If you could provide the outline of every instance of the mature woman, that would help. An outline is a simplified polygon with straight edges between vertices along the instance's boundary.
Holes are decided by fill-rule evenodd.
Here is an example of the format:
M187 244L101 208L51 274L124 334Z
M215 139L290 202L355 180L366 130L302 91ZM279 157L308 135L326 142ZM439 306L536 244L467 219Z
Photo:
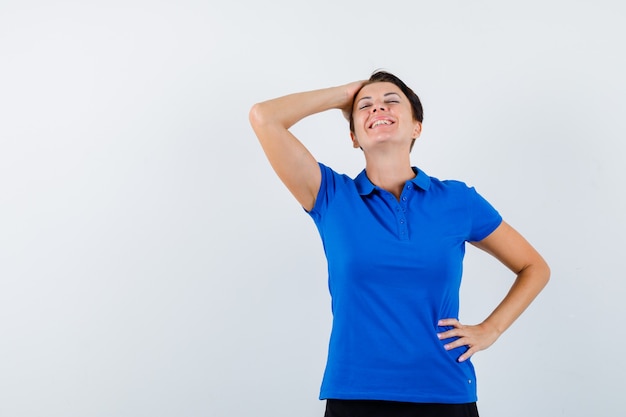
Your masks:
M328 265L333 321L328 357L320 397L327 400L325 417L477 416L475 373L469 357L493 344L540 292L549 279L549 268L543 259L525 239L502 219L497 211L472 188L459 181L441 181L410 165L409 152L421 132L423 113L419 97L398 78L386 72L377 72L368 79L337 87L293 94L256 104L250 112L251 124L275 172L316 223L323 242ZM483 322L475 325L464 325L458 321L459 296L465 241L493 255L517 275L508 295ZM331 109L341 109L350 122L350 135L354 147L362 149L366 168L354 179L338 173L317 161L288 128L307 116Z

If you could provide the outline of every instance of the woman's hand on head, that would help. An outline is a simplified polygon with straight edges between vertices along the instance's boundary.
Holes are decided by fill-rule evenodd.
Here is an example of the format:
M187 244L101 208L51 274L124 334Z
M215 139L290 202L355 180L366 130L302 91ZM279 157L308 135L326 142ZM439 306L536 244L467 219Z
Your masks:
M342 86L345 92L345 101L340 108L346 120L349 120L352 112L352 108L356 94L357 94L367 81L368 80L362 80L345 84L347 85Z
M458 358L459 363L469 359L475 353L479 351L484 350L491 346L500 336L500 332L494 327L484 322L477 325L463 325L456 319L443 319L438 322L439 326L452 326L452 329L442 332L437 335L440 340L454 338L458 339L445 344L444 347L446 350L450 350L467 345L468 350Z

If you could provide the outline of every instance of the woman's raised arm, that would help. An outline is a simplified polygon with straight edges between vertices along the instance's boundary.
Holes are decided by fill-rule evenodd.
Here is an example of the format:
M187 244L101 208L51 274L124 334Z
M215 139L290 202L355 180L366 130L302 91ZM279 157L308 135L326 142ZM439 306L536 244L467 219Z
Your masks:
M290 127L305 117L324 111L332 109L341 109L346 115L350 112L354 97L365 82L359 81L342 86L292 94L263 102L255 104L252 108L249 116L252 127L271 165L279 177L302 206L309 211L314 207L315 201L321 182L321 173L316 160L302 143L289 131Z

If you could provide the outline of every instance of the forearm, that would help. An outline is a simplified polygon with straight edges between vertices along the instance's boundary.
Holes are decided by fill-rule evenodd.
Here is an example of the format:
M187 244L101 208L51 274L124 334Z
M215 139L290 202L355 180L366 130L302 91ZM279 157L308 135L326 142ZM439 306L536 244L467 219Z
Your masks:
M459 361L466 360L475 353L488 347L496 341L499 337L526 309L548 282L550 271L548 266L544 260L539 254L522 236L503 221L500 226L486 238L479 242L472 243L494 256L516 274L516 278L508 293L491 314L481 324L468 326L461 324L456 318L451 318L440 320L439 326L453 326L453 329L440 333L439 337L443 340L455 337L459 339L446 344L445 348L449 350L464 345L470 348L459 357Z
M321 175L318 163L308 150L288 129L303 118L326 110L335 109L345 110L351 108L354 96L363 82L355 82L346 85L305 92L296 93L255 104L250 111L250 122L261 145L271 165L279 177L302 206L307 210L312 210L321 181Z
M440 339L446 339L454 337L458 339L443 346L448 350L465 345L469 347L459 358L461 362L468 359L475 353L492 345L500 336L524 311L548 282L549 276L549 268L542 259L539 263L531 265L519 272L515 281L507 295L487 319L480 324L467 326L462 324L456 319L444 319L439 322L439 326L451 326L455 328L439 334Z
M254 106L251 112L251 120L254 125L275 125L287 129L305 117L331 109L341 109L346 107L347 103L352 101L353 95L349 96L350 91L344 87L333 87L310 91L291 94L259 103Z
M498 335L503 333L524 311L536 297L548 282L549 276L549 269L546 263L542 259L538 259L536 263L528 266L519 272L516 279L508 293L502 301L483 323L485 325L496 331Z

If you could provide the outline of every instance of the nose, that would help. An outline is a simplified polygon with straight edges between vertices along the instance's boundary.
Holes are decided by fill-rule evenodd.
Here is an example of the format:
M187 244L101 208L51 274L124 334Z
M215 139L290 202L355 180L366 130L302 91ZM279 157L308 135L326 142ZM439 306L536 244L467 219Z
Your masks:
M386 109L386 107L385 106L381 104L382 105L372 106L373 110L373 112L376 112L378 110L385 111Z

